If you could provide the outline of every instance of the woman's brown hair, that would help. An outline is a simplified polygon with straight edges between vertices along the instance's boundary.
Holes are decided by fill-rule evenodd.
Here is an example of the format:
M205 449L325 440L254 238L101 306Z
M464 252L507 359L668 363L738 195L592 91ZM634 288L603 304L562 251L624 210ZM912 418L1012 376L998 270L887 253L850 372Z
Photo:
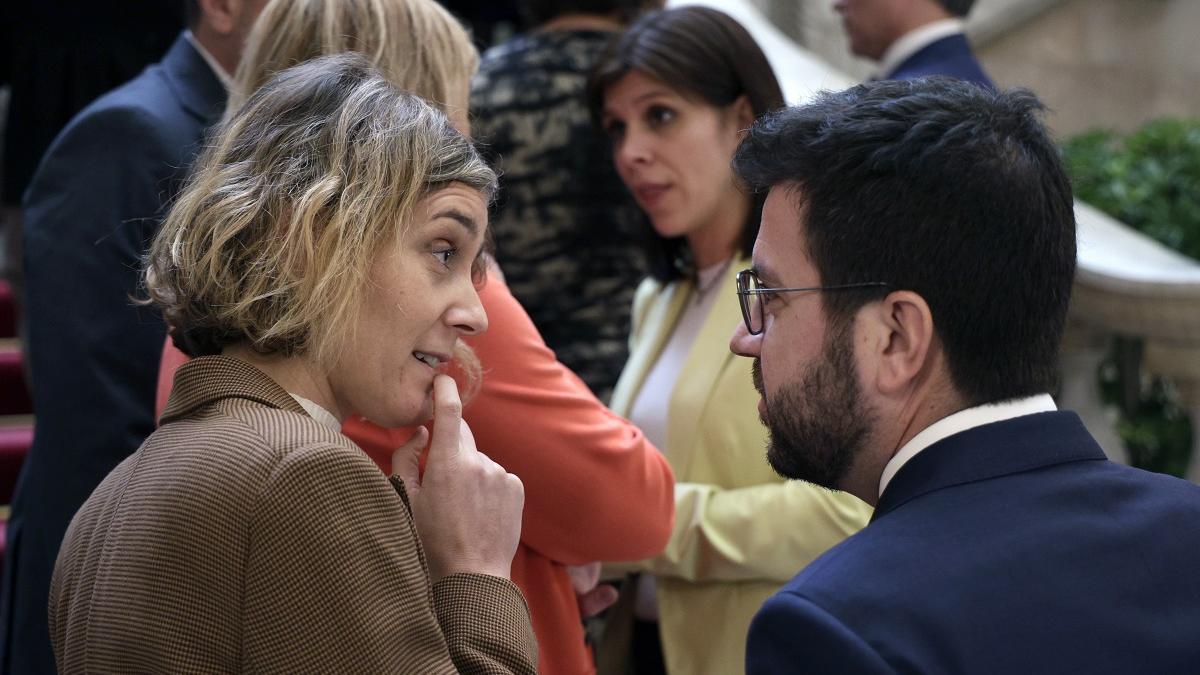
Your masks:
M591 74L588 85L588 101L594 124L600 129L606 91L631 71L639 71L662 82L685 97L724 109L745 95L756 118L784 106L781 88L765 55L744 27L726 13L708 7L686 6L646 14L635 22L612 43ZM686 242L681 238L664 238L654 232L647 221L648 264L651 275L663 282L686 276L689 265ZM740 238L740 251L748 257L758 230L763 197L756 197Z

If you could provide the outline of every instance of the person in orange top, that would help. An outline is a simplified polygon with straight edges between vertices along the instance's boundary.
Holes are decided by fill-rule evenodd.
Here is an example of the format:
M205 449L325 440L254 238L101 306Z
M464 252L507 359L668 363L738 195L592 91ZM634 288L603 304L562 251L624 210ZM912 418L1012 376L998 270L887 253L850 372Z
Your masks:
M573 584L572 565L598 572L590 563L639 559L659 554L670 536L674 512L674 480L665 458L633 424L610 412L571 371L559 362L495 269L478 293L491 323L488 332L462 340L476 352L483 369L479 392L466 403L463 415L481 451L521 479L526 490L521 542L512 565L512 579L526 595L540 651L539 672L555 675L593 673L594 665L583 635L581 603L588 612L606 603L607 586L588 594L596 576L576 573L580 585ZM348 49L379 55L382 70L404 87L440 106L465 130L468 83L479 58L462 28L432 0L371 0L365 4L308 0L277 0L268 6L248 40L247 53L229 102L234 107L281 66ZM384 473L391 473L392 452L410 438L412 429L383 429L359 417L351 417L342 431L364 449ZM174 371L188 358L168 341L163 354L157 393L160 412L172 386ZM387 21L366 21L350 14L366 11ZM388 25L386 36L358 28ZM340 36L343 44L326 44L330 36ZM376 40L386 40L386 49L377 49Z

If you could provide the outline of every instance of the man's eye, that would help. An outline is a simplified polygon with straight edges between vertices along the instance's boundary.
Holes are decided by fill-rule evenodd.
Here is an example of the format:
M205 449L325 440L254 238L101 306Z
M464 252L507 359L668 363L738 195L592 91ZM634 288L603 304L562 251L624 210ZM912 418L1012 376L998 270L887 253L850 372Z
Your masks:
M457 255L459 249L451 247L446 249L436 250L431 253L446 267L449 268L451 260Z
M764 304L768 304L779 296L774 292L760 292L758 295Z

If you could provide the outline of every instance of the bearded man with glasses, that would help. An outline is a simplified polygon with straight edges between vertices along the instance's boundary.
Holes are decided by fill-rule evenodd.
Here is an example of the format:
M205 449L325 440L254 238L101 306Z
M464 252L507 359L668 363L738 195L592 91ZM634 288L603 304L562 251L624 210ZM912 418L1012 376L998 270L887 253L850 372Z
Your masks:
M737 276L743 321L730 341L733 352L753 359L760 414L771 432L767 459L781 475L852 493L877 508L870 524L813 562L764 605L749 629L747 673L926 673L1193 672L1200 660L1200 488L1183 481L1110 463L1074 413L1057 411L1052 395L1075 266L1075 228L1071 191L1055 146L1039 119L1040 103L1028 91L995 92L943 77L911 81L870 83L761 118L733 159L736 172L750 185L768 192L750 268Z

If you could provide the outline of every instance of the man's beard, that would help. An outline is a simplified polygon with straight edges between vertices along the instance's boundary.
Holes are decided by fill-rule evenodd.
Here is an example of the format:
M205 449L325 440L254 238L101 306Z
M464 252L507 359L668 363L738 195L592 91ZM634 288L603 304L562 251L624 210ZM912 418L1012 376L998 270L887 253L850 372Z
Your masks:
M754 383L766 403L767 418L763 420L771 434L766 456L773 469L783 477L802 480L835 490L839 487L865 443L872 423L872 413L862 400L849 337L849 325L841 327L832 327L821 356L807 368L799 381L788 382L769 398L765 394L759 359L755 359L753 369Z

